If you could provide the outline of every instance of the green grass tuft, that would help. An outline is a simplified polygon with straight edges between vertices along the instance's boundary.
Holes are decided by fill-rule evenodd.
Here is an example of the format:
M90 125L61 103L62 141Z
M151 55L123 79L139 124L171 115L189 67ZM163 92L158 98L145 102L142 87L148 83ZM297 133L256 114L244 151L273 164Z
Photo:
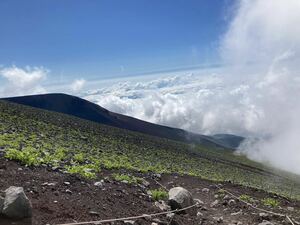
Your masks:
M280 202L277 200L273 198L265 198L261 200L262 204L266 206L274 208L279 206Z
M115 173L114 175L113 173L113 178L117 181L125 181L130 184L135 184L142 183L143 179L141 178L130 175L124 174L119 174Z
M154 190L150 190L151 195L154 200L157 201L162 200L166 200L168 197L168 192L164 191L166 190L160 189L152 189Z
M255 201L251 196L244 194L240 196L239 195L239 199L248 203L254 203Z

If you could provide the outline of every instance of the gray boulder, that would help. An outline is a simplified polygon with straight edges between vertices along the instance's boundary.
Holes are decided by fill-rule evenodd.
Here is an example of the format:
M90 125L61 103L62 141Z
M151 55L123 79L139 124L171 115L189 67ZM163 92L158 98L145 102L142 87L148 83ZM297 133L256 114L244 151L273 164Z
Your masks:
M193 197L189 191L181 187L176 187L169 190L169 204L172 210L186 208L184 207L192 206L194 203Z
M32 217L32 208L31 204L29 200L25 194L23 189L22 187L18 187L10 186L5 192L5 196L2 214L10 218L19 219Z

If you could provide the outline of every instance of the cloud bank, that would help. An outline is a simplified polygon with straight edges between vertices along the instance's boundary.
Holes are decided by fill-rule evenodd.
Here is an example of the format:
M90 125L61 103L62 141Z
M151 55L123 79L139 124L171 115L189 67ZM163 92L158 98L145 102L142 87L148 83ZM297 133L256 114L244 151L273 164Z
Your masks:
M249 137L259 137L260 141L254 143L250 141L243 144L240 151L252 159L269 163L280 168L292 171L300 174L300 142L298 137L300 133L300 62L299 58L300 48L300 20L300 2L296 0L265 0L242 0L238 2L227 31L221 39L220 48L220 53L225 63L230 66L213 73L183 73L175 76L171 74L167 77L145 82L127 82L87 93L85 97L113 111L129 115L152 122L181 128L196 132L208 134L221 133L229 133L243 135Z
M244 143L241 147L241 151L247 154L250 158L269 163L281 168L295 172L300 174L300 142L298 137L300 133L300 64L299 56L300 52L300 27L296 25L300 23L300 2L297 0L243 0L240 1L235 15L223 40L221 48L223 58L225 60L238 68L234 75L238 75L242 76L249 71L254 72L257 76L257 85L258 91L255 93L257 97L253 98L256 105L259 105L264 115L259 122L264 128L263 134L268 137L253 144L251 141ZM251 64L252 70L248 69L247 64Z
M0 95L3 97L32 94L43 93L45 92L45 88L40 84L47 76L48 72L49 71L41 67L27 67L23 69L15 66L11 66L13 67L0 68L0 77L2 77L4 84L1 85L0 90Z

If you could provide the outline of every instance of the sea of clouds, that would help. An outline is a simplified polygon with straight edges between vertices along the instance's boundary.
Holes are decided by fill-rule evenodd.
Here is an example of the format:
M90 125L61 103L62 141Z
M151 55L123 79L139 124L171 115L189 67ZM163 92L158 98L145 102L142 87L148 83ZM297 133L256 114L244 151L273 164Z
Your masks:
M250 137L247 142L243 143L239 151L256 160L269 163L280 168L300 173L300 50L300 0L242 0L237 2L226 33L221 37L220 48L220 54L226 67L217 71L204 73L199 71L185 72L174 75L170 74L164 77L145 82L124 82L108 87L86 93L84 97L112 111L136 117L144 120L206 134L229 133ZM252 136L256 141L251 141Z

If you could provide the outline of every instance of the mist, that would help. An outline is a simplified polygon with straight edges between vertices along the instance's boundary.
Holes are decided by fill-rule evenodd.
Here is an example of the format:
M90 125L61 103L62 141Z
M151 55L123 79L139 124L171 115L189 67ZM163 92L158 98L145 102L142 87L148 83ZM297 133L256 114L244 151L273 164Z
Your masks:
M234 66L233 76L246 76L248 80L255 77L256 81L253 92L250 98L255 105L259 108L262 113L258 121L257 130L253 135L260 138L260 141L256 142L247 141L240 146L240 152L244 153L252 159L263 162L267 162L277 167L300 174L300 142L299 138L300 130L300 78L299 74L300 68L299 52L300 48L300 27L296 24L300 24L300 2L296 0L254 0L249 1L243 0L238 3L234 17L230 24L227 32L223 37L220 51L224 61Z

